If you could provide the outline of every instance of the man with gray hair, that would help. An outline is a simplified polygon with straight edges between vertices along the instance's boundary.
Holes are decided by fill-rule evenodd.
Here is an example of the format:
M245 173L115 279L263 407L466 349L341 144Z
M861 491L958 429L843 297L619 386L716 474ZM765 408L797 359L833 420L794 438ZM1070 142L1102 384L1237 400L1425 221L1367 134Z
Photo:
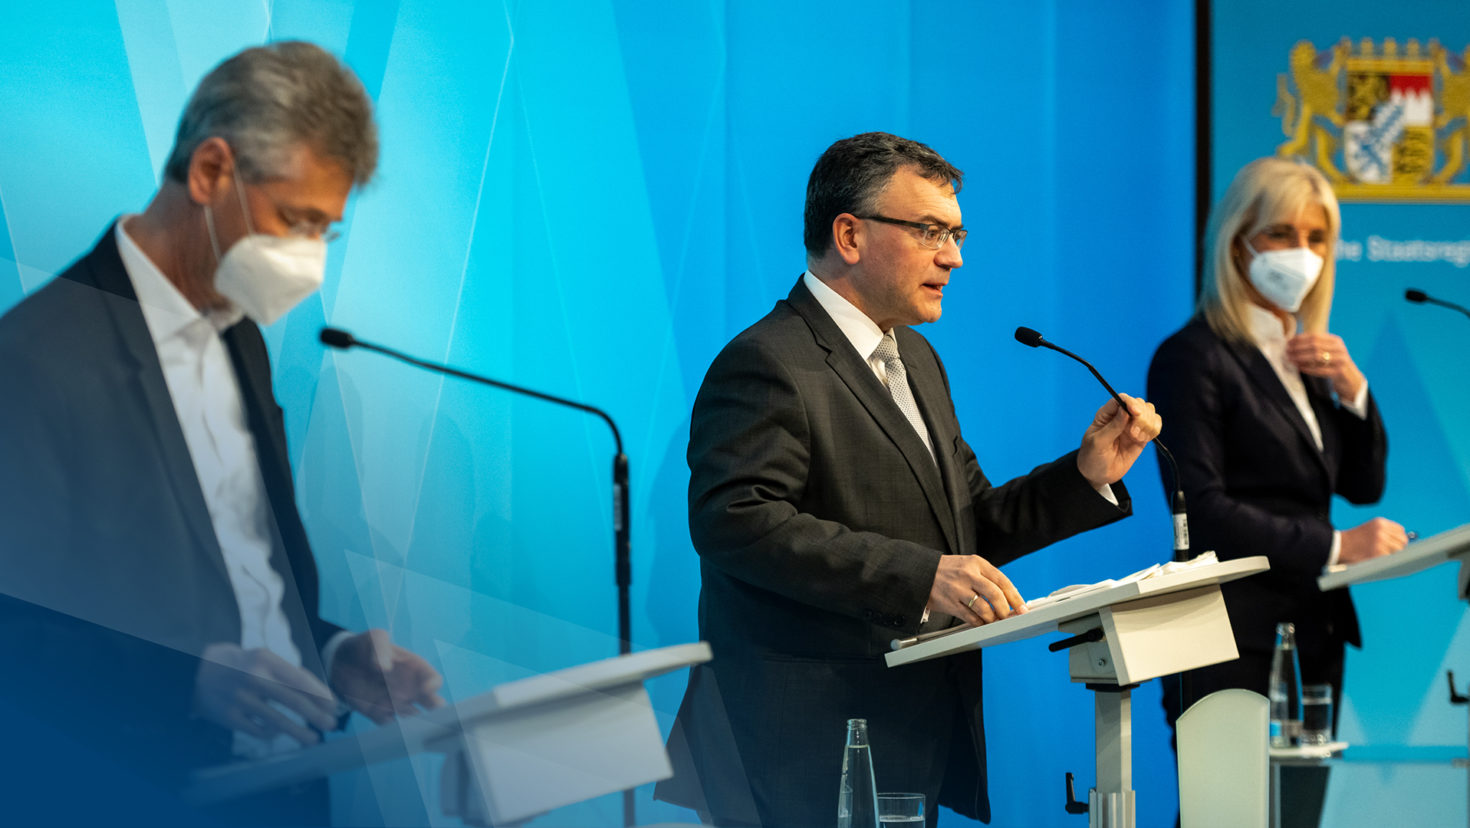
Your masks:
M380 721L439 704L439 674L421 657L395 646L383 629L352 634L319 618L317 570L294 499L281 410L275 400L261 330L321 286L327 246L353 187L371 180L378 157L372 104L353 72L311 43L284 42L242 51L210 71L187 103L159 191L141 214L123 216L75 264L0 318L0 655L9 678L0 685L0 716L6 735L0 773L8 782L3 822L89 824L240 823L326 824L325 789L319 785L199 813L176 798L191 769L315 743L339 724L339 702Z

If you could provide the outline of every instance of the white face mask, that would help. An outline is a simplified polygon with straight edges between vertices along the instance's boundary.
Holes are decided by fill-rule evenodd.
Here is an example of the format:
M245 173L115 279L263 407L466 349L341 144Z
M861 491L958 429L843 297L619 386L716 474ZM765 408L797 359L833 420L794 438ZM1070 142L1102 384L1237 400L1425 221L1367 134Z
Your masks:
M1258 252L1246 241L1245 247L1254 255L1249 266L1249 281L1263 297L1282 310L1295 314L1319 277L1325 260L1310 249L1298 247Z
M232 302L247 316L262 326L268 326L320 288L323 283L326 263L326 244L323 240L300 237L279 237L254 233L237 171L235 181L246 223L248 235L238 241L221 257L210 206L205 204L205 220L218 265L215 274L215 289Z

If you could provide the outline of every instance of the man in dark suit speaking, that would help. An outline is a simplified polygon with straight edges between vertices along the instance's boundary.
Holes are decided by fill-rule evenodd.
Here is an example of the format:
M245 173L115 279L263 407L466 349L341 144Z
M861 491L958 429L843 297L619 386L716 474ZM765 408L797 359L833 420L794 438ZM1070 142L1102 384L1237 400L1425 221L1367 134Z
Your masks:
M281 411L274 398L267 352L258 325L269 324L322 284L326 242L353 186L369 181L378 160L371 101L352 72L315 45L285 41L241 52L206 75L183 113L163 184L142 214L122 216L74 265L0 318L0 658L7 677L0 685L0 774L7 782L1 822L87 824L326 823L324 788L319 785L213 811L191 811L176 796L191 769L310 744L337 726L339 700L379 721L418 707L439 706L439 674L422 658L393 645L382 629L353 635L319 618L317 569L294 500Z
M959 623L984 624L1025 610L1021 596L997 566L1038 548L1129 514L1130 501L1119 481L1161 426L1150 404L1129 398L1126 413L1110 400L1086 430L1080 449L1000 487L991 487L960 432L943 367L927 340L907 326L935 321L965 236L956 196L962 174L929 147L891 135L872 132L837 142L818 159L808 185L804 228L809 270L767 316L732 340L710 367L693 409L689 450L691 535L701 560L700 632L713 648L714 661L694 669L669 743L677 775L658 789L659 797L697 809L718 825L811 828L835 823L845 719L867 718L880 789L926 793L932 826L940 803L988 822L979 653L888 670L881 659L892 639Z

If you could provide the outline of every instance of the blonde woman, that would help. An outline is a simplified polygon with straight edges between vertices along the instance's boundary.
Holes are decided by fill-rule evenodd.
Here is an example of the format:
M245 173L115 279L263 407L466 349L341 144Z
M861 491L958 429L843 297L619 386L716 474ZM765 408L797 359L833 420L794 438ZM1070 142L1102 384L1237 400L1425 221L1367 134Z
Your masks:
M1215 690L1236 687L1266 694L1277 622L1294 622L1304 683L1330 683L1340 698L1345 645L1361 646L1357 618L1347 590L1322 593L1315 584L1325 565L1351 563L1394 552L1407 544L1404 528L1380 517L1356 527L1337 529L1329 519L1333 494L1359 505L1378 501L1384 489L1387 440L1377 406L1343 339L1328 331L1340 217L1337 199L1322 173L1304 163L1265 157L1243 167L1211 214L1207 235L1204 280L1195 317L1157 349L1148 376L1148 395L1164 419L1166 439L1180 462L1180 483L1188 498L1192 549L1216 551L1221 560L1265 554L1271 570L1222 587L1241 658L1197 670L1163 683L1170 724L1191 703ZM1294 810L1312 825L1320 806L1320 789Z

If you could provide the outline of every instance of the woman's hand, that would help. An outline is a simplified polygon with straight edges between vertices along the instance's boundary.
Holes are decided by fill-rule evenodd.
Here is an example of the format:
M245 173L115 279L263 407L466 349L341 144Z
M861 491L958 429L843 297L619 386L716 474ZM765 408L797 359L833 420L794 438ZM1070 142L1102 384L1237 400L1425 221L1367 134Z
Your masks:
M1365 381L1363 374L1358 370L1341 338L1331 333L1301 333L1287 340L1285 354L1287 359L1304 374L1328 378L1340 400L1354 400Z
M1408 543L1407 533L1400 524L1384 518L1378 517L1354 528L1342 531L1338 560L1341 564L1349 564L1393 553L1403 549Z

